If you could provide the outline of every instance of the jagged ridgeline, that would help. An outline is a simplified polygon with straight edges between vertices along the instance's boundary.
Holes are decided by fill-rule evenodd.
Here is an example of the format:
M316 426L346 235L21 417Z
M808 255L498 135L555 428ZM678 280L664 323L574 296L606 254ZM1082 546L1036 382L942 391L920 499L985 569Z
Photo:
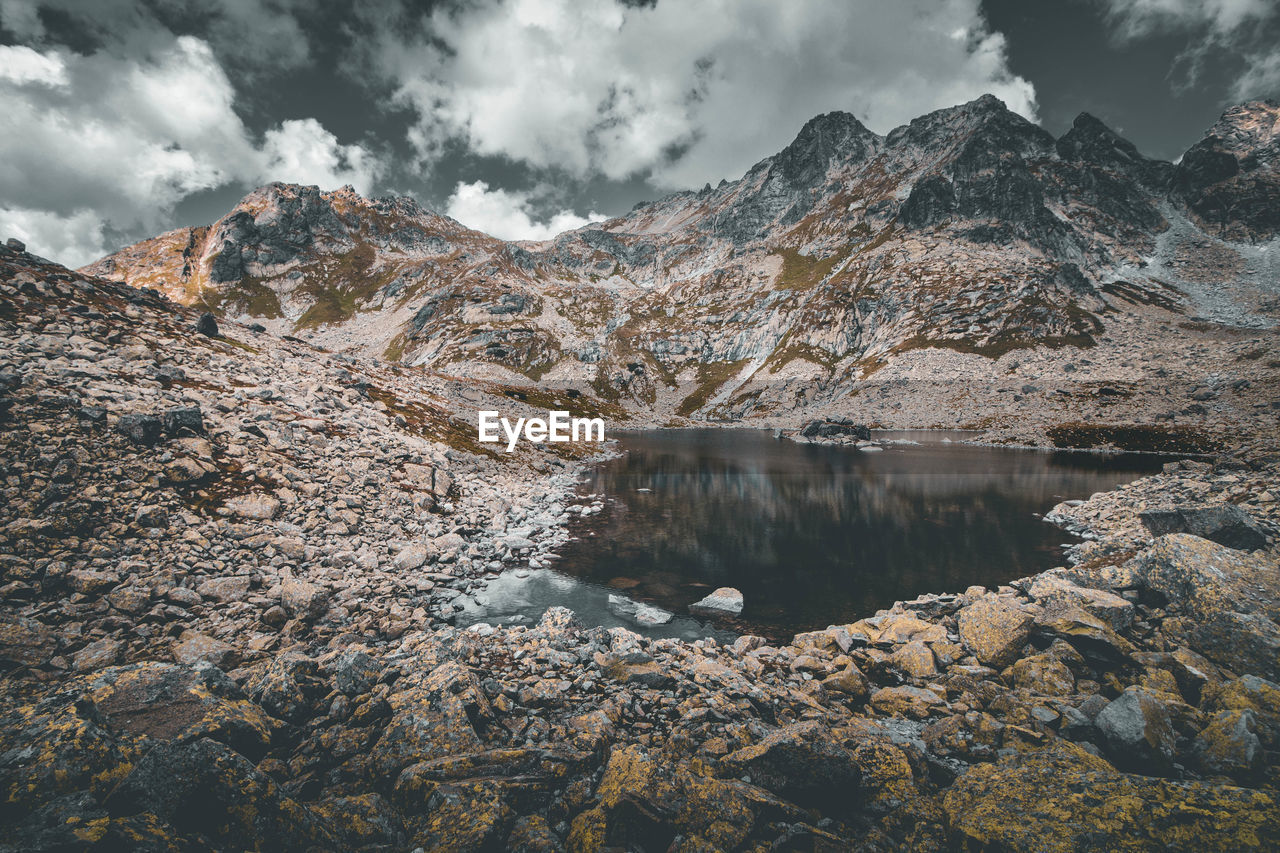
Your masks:
M131 246L88 267L87 272L149 288L228 317L256 320L331 348L357 350L462 376L590 386L597 396L641 407L678 388L677 415L749 416L796 404L795 382L832 397L909 350L943 348L993 357L1027 347L1090 347L1107 325L1107 313L1145 305L1183 312L1204 285L1192 256L1207 256L1243 281L1277 272L1249 253L1280 235L1280 105L1260 101L1233 108L1175 164L1150 159L1087 113L1058 140L988 95L964 105L931 113L881 137L840 111L813 118L786 149L759 162L739 180L638 205L629 214L539 242L504 243L402 198L364 199L348 188L332 192L278 183L259 188L210 227L183 229Z

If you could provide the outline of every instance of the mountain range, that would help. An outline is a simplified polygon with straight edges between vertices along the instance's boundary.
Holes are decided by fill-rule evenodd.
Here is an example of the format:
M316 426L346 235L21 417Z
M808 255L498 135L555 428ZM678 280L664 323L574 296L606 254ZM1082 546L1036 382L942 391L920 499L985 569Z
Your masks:
M873 376L944 379L963 374L957 355L1018 366L1021 352L1046 363L1073 364L1084 351L1123 353L1138 323L1148 349L1185 339L1188 325L1261 330L1274 326L1280 304L1280 104L1263 100L1232 107L1175 164L1149 158L1095 117L1082 113L1059 139L990 96L920 117L882 137L843 111L814 117L785 149L760 161L740 179L639 204L630 213L537 242L509 242L485 235L403 197L367 199L346 188L331 192L277 182L257 189L211 226L179 229L128 247L84 268L85 273L156 289L174 300L336 349L424 367L454 376L573 387L662 419L760 417L820 408L848 397Z

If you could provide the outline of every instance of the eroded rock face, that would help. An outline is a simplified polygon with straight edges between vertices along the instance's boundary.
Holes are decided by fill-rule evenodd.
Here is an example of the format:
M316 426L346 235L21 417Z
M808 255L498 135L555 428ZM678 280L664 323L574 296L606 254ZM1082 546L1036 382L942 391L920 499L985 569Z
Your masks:
M1130 569L1143 590L1162 598L1172 612L1184 617L1179 626L1194 646L1215 663L1242 674L1247 673L1273 679L1280 676L1280 629L1275 620L1280 617L1280 576L1273 558L1253 556L1188 534L1171 534L1158 539L1149 551L1134 559Z
M1237 240L1263 241L1280 233L1280 107L1275 101L1255 101L1228 109L1202 140L1194 145L1183 155L1172 176L1172 192L1201 221L1216 232Z
M1131 849L1195 851L1205 849L1265 850L1273 846L1280 833L1280 804L1272 794L1254 790L1196 783L1182 783L1117 773L1107 762L1071 746L1012 755L996 764L977 767L956 782L942 799L951 837L956 846L1017 851L1062 851Z

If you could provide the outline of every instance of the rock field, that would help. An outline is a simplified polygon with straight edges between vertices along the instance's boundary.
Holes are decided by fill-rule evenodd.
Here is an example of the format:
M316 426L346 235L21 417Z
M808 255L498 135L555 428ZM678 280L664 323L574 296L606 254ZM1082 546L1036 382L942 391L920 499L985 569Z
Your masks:
M1049 519L1084 535L1070 565L997 588L938 592L841 626L819 627L776 646L758 637L690 642L580 625L565 608L551 608L537 625L459 629L448 623L456 599L505 566L540 566L564 539L567 519L593 507L573 490L590 447L502 454L476 445L466 414L482 407L587 408L590 402L335 353L225 320L214 323L154 293L75 274L9 247L0 254L0 850L503 850L532 851L1001 850L1280 850L1280 485L1274 410L1263 387L1236 410L1257 415L1215 454L1166 465L1165 473L1055 509ZM993 435L990 440L1030 440L1067 421L1053 414L1036 421L1037 433Z

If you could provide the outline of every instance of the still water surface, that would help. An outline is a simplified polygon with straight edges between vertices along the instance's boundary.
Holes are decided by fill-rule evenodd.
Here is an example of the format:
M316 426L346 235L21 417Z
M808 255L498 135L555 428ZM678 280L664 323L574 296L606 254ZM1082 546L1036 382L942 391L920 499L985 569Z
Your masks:
M1147 455L1111 455L984 448L947 441L947 433L882 432L875 437L919 444L887 444L881 452L779 441L766 431L703 429L615 433L626 455L594 468L580 492L603 496L605 511L577 522L554 570L508 572L497 579L458 617L459 624L535 620L552 604L568 605L588 624L621 625L656 636L698 636L748 630L783 640L795 632L846 622L926 592L958 592L975 583L991 587L1062 563L1062 547L1074 539L1038 517L1061 500L1086 497L1160 469L1163 458ZM744 593L745 607L740 619L710 627L688 615L688 606L717 586L734 586ZM634 602L648 603L676 614L670 623L656 627L636 620Z

